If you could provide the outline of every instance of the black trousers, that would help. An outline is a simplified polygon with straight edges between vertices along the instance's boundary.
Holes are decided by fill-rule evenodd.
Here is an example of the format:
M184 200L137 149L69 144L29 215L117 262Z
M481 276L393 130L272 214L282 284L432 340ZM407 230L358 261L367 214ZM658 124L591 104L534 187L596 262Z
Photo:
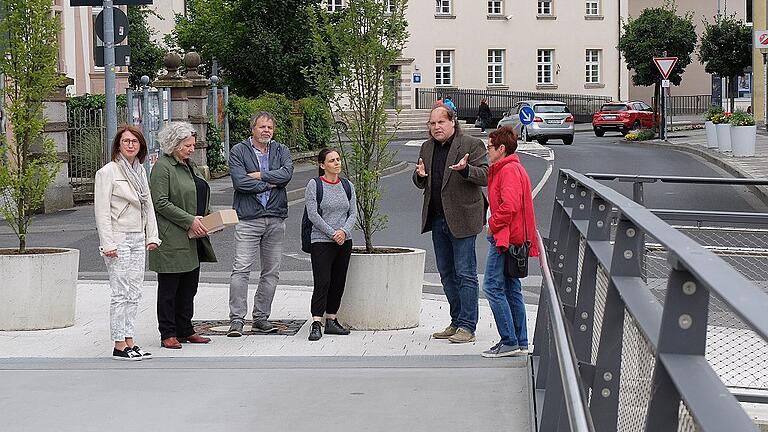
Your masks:
M187 337L193 335L195 332L191 321L194 313L194 300L198 287L200 267L184 273L158 273L158 284L157 309L158 323L161 339L172 337Z
M340 306L345 286L347 273L352 250L352 241L348 240L341 245L334 242L312 242L310 251L314 283L314 288L311 303L311 312L313 317L322 317L324 313L336 314Z

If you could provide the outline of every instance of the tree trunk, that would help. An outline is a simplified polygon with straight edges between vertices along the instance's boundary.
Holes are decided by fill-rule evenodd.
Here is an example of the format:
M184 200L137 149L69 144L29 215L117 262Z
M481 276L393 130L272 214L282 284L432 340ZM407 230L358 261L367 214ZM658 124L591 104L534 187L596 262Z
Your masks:
M730 104L730 108L729 110L730 112L734 112L735 108L735 93L734 89L737 93L737 88L735 89L733 84L737 82L737 80L733 79L736 77L728 77L727 80L727 86L729 97Z

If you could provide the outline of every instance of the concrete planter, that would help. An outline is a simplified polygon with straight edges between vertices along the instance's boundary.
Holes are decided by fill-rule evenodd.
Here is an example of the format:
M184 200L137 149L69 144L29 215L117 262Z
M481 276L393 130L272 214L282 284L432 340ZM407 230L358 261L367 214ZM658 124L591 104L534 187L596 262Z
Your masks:
M0 330L35 330L67 327L74 325L76 293L79 261L79 249L54 249L49 253L14 255L0 254L0 274L2 278L0 285Z
M706 133L707 143L706 147L715 149L718 148L718 142L717 138L716 125L710 121L705 121L705 129Z
M727 123L725 124L716 124L717 139L718 149L721 152L731 152L731 138L730 133L731 125Z
M420 249L403 249L402 253L373 254L353 253L348 272L346 286L338 316L339 321L353 330L388 330L410 328L419 326L425 259L425 251Z
M749 157L755 155L756 126L732 126L730 133L732 151L734 157Z

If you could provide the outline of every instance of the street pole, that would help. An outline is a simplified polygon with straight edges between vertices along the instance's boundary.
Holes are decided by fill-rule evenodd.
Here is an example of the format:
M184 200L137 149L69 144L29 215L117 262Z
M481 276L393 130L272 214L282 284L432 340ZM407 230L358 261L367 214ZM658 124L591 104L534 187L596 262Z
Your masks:
M768 50L764 49L761 49L763 60L763 88L764 86L763 103L764 126L768 131Z
M109 144L115 135L117 130L116 93L115 57L114 40L113 0L103 0L103 9L104 17L103 22L104 44L105 89L106 105L106 129L105 150L106 160L110 160L110 153Z

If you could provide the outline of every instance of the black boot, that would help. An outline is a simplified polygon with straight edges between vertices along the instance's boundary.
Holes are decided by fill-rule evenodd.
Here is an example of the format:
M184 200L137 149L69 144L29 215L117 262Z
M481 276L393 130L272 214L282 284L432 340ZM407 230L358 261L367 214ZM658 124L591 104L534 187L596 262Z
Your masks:
M346 335L350 334L350 331L342 326L337 319L329 320L331 319L326 319L325 332L327 334L342 335Z
M322 336L321 323L318 321L313 321L308 339L310 341L315 341L319 340Z

